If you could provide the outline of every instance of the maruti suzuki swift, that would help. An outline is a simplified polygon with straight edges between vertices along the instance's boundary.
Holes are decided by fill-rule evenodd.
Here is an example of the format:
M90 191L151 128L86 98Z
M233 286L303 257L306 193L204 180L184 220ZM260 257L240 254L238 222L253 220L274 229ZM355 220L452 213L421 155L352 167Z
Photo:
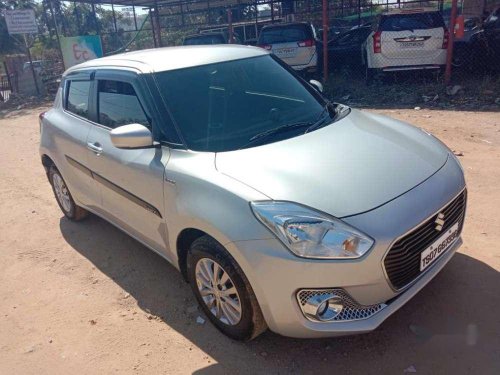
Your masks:
M66 70L52 109L40 115L41 138L40 147L41 160L61 210L68 219L78 221L91 213L102 217L172 263L188 281L203 311L220 331L234 339L250 340L268 328L281 335L303 338L354 334L372 331L424 287L445 266L460 245L466 206L466 186L461 166L449 149L429 133L399 121L330 102L322 95L320 82L306 82L280 60L263 49L245 46L223 45L219 46L188 46L139 51L89 61Z

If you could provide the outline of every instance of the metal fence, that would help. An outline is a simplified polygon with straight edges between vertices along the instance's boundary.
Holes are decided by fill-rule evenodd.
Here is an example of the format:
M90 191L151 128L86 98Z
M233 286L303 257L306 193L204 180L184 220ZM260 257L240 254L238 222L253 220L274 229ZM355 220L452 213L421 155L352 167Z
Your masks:
M323 42L322 0L206 0L177 0L138 12L132 7L113 6L113 20L109 27L86 31L100 34L105 54L162 46L181 45L187 35L199 33L218 32L226 33L232 28L241 44L257 44L262 30L266 25L293 22L305 22L311 24L315 29L314 43L316 54L316 73L319 78L323 68L323 45L327 43L327 55L330 86L335 86L335 95L344 92L343 97L351 95L343 88L355 85L378 87L382 84L400 85L409 80L424 88L430 82L443 83L442 74L449 37L451 0L424 1L410 0L328 0L326 12L328 20L327 38ZM463 28L455 35L453 61L453 83L490 80L496 84L500 67L499 35L500 19L498 12L499 0L459 0L459 13L463 22ZM45 49L39 58L47 62L40 73L43 81L50 89L57 86L57 80L63 69L58 50ZM390 12L396 14L403 9L432 9L436 15L423 17L417 14L413 15L386 17ZM52 39L54 31L47 20L47 27L40 26ZM423 22L429 26L425 32L417 26ZM490 17L483 10L484 3L488 12L494 11ZM66 33L61 29L61 36L74 36ZM94 10L102 5L93 4Z

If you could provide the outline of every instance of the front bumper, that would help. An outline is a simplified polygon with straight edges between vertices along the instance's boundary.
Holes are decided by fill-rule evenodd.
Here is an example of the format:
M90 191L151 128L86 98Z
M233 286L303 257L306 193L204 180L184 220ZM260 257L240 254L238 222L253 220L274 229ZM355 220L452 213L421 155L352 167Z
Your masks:
M372 211L343 219L348 223L375 238L376 242L373 248L360 259L350 260L320 260L299 258L292 254L276 239L233 242L225 245L242 268L253 288L269 328L274 332L287 336L303 338L336 336L363 333L373 330L417 293L422 288L442 269L462 243L460 238L412 284L403 290L397 291L392 288L384 273L383 259L394 240L426 220L460 193L465 187L463 175L456 161L450 157L445 165L426 181L399 197ZM297 292L302 289L321 289L323 288L341 288L360 305L385 304L384 308L365 319L349 321L315 322L308 320L303 314L297 301Z

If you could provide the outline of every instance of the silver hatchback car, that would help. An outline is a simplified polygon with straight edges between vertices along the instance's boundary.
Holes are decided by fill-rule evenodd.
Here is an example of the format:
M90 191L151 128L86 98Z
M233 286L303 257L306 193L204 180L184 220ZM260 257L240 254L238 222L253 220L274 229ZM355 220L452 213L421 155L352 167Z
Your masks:
M229 45L225 46L192 46L139 51L90 61L66 71L52 109L40 115L41 157L60 208L69 220L82 220L90 212L104 218L171 262L186 278L204 312L218 329L234 339L250 340L269 327L273 332L292 337L320 337L371 332L420 290L443 268L460 245L466 205L465 181L460 164L448 148L430 134L402 122L331 103L322 96L319 82L307 83L276 57L261 48Z

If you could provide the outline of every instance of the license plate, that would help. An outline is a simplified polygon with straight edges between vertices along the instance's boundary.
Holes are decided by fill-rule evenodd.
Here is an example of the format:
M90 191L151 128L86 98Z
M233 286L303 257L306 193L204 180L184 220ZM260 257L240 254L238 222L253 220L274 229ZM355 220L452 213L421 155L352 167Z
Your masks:
M283 57L284 56L288 56L292 55L296 53L296 48L283 48L275 51L275 55Z
M418 41L414 42L401 42L400 45L401 48L420 48L424 46L424 42L422 41Z
M459 223L455 223L451 228L447 229L445 233L437 240L431 245L421 253L420 262L420 271L424 270L430 265L453 244L459 235Z

